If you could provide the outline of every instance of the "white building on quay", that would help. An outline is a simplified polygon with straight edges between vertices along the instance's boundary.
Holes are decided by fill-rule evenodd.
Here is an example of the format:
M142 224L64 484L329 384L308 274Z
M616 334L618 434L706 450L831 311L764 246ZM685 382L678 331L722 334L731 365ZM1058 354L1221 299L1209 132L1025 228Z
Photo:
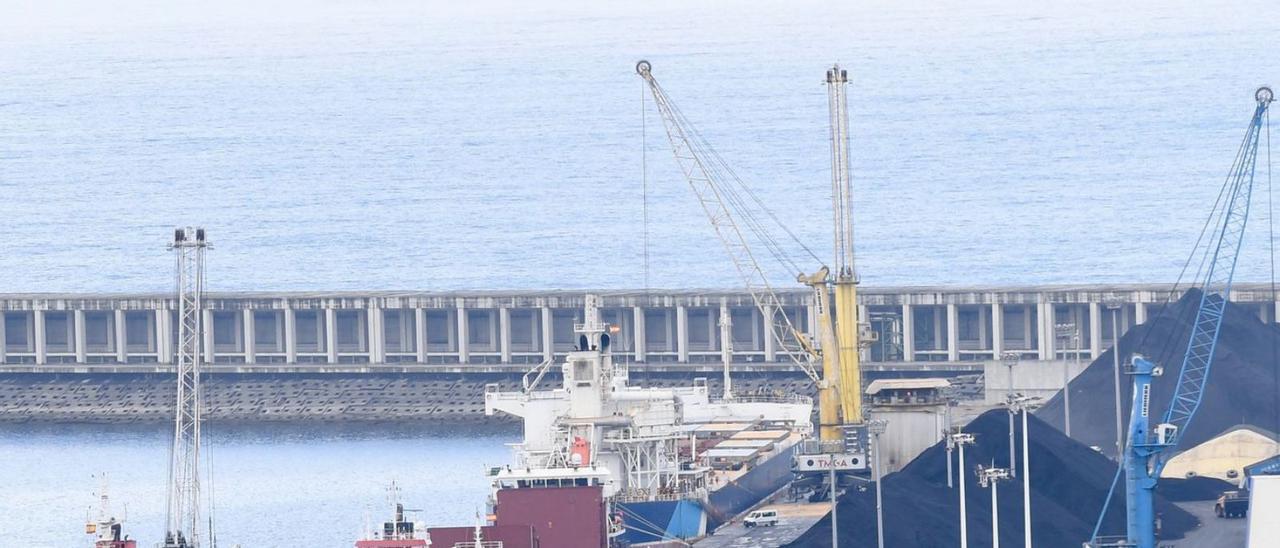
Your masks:
M736 369L788 369L790 360L767 334L764 319L746 292L653 290L645 291L534 291L307 293L215 293L207 296L205 354L213 369L242 372L355 370L490 371L521 370L574 349L573 324L580 322L585 293L601 295L603 320L616 327L615 355L653 370L710 369L729 361ZM1011 351L1027 362L1096 357L1112 344L1112 317L1122 331L1148 317L1169 298L1169 285L1085 285L1081 286L861 288L859 296L862 313L880 337L867 354L868 368L977 369ZM176 340L175 301L169 295L89 294L0 294L0 371L159 371L172 362ZM1263 321L1276 321L1278 306L1268 285L1240 284L1232 293L1232 301L1255 309ZM791 291L780 295L786 312L803 332L814 322L809 292ZM721 319L730 321L731 345L722 342Z

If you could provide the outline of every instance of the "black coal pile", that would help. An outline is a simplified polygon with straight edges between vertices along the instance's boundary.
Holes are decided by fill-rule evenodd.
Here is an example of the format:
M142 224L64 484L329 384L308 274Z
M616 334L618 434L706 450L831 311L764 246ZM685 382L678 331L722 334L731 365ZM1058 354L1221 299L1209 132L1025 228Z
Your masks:
M1055 428L1033 416L1029 418L1030 439L1032 527L1034 546L1045 548L1077 548L1090 538L1098 514L1117 469L1112 460L1065 436ZM883 478L884 492L885 539L887 546L948 547L959 546L959 490L947 487L947 451L941 442L925 451L900 471ZM992 410L976 418L964 430L975 435L976 443L966 448L966 506L969 541L972 546L991 546L991 490L979 487L975 473L976 465L1008 467L1008 416L1003 410ZM862 491L850 488L838 502L840 542L842 546L875 546L876 530L874 486ZM1022 479L999 483L999 535L1002 546L1023 546ZM1157 499L1157 512L1162 516L1162 539L1177 539L1198 524L1197 519L1163 499ZM830 516L825 517L788 547L831 547ZM1102 533L1119 534L1124 530L1123 484L1115 492ZM1015 441L1020 459L1021 431Z
M1225 491L1239 489L1236 485L1220 479L1201 476L1187 478L1164 478L1159 481L1157 488L1159 494L1167 500L1174 502L1209 501L1215 500Z
M1248 424L1275 431L1280 428L1278 411L1277 356L1280 352L1280 326L1262 323L1254 312L1230 302L1226 308L1213 362L1200 407L1181 439L1179 450L1189 449L1237 425ZM1120 338L1121 362L1128 361L1133 354L1141 354L1164 368L1164 374L1154 379L1152 385L1152 416L1159 421L1172 399L1201 295L1198 290L1190 290L1178 301L1165 307L1143 324L1132 328ZM1070 383L1073 437L1086 445L1099 447L1109 454L1115 454L1114 369L1113 349L1104 353ZM1060 392L1037 412L1038 416L1058 428L1063 428L1063 404ZM1127 424L1132 392L1131 378L1121 376L1123 415Z

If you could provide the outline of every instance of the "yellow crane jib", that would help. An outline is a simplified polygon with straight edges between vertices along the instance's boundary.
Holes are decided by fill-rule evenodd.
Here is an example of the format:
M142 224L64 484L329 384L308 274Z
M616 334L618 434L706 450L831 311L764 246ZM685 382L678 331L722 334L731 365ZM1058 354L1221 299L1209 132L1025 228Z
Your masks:
M813 289L813 297L817 323L817 332L822 350L816 353L822 361L822 382L818 385L819 405L819 436L822 441L835 441L844 439L840 414L842 398L839 393L841 369L840 364L840 353L832 350L839 347L830 312L828 285L830 276L828 268L824 266L812 275L798 275L797 280Z

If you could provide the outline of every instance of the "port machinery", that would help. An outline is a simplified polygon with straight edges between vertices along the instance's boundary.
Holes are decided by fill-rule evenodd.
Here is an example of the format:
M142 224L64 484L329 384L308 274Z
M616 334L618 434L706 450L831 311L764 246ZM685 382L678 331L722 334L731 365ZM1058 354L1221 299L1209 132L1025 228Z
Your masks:
M819 439L805 443L799 452L804 456L823 456L819 472L838 465L845 470L866 470L865 448L866 430L862 409L860 347L872 343L876 334L858 318L857 289L859 279L855 268L847 106L847 71L836 65L826 72L829 104L832 174L834 272L825 264L809 274L802 273L771 230L781 230L818 263L822 261L778 220L695 129L654 77L651 63L641 59L634 68L645 83L664 124L673 155L763 319L778 348L798 348L802 351L785 353L818 386ZM777 261L795 273L797 281L811 288L816 313L818 345L788 317L751 243L753 238ZM797 457L797 463L815 460ZM821 375L814 364L821 362ZM726 399L731 396L726 382Z
M1209 375L1248 219L1254 183L1260 139L1265 125L1269 135L1268 112L1275 93L1265 85L1254 92L1256 106L1245 136L1204 230L1213 230L1203 249L1198 244L1190 259L1200 258L1203 277L1198 281L1201 294L1174 394L1160 421L1152 427L1150 418L1153 378L1163 374L1163 367L1141 356L1134 356L1124 372L1134 379L1127 446L1115 479L1125 474L1126 534L1122 537L1100 537L1099 532L1111 498L1109 493L1088 546L1093 548L1114 547L1156 548L1154 493L1162 470L1199 407Z

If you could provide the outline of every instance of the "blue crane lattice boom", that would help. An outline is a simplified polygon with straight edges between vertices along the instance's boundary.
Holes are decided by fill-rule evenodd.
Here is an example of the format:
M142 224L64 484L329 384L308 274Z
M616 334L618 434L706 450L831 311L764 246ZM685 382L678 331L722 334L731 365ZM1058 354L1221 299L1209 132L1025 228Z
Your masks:
M1089 546L1117 546L1152 548L1156 546L1154 492L1170 451L1174 449L1199 408L1211 368L1248 218L1255 174L1259 140L1273 94L1271 89L1263 87L1255 91L1256 109L1208 224L1213 230L1204 250L1201 265L1204 280L1199 284L1201 295L1173 398L1153 433L1149 422L1152 377L1161 375L1162 368L1140 356L1135 356L1125 372L1134 378L1127 446L1123 464L1117 472L1117 481L1122 470L1126 476L1126 536L1107 540L1097 536L1112 496L1105 502Z

